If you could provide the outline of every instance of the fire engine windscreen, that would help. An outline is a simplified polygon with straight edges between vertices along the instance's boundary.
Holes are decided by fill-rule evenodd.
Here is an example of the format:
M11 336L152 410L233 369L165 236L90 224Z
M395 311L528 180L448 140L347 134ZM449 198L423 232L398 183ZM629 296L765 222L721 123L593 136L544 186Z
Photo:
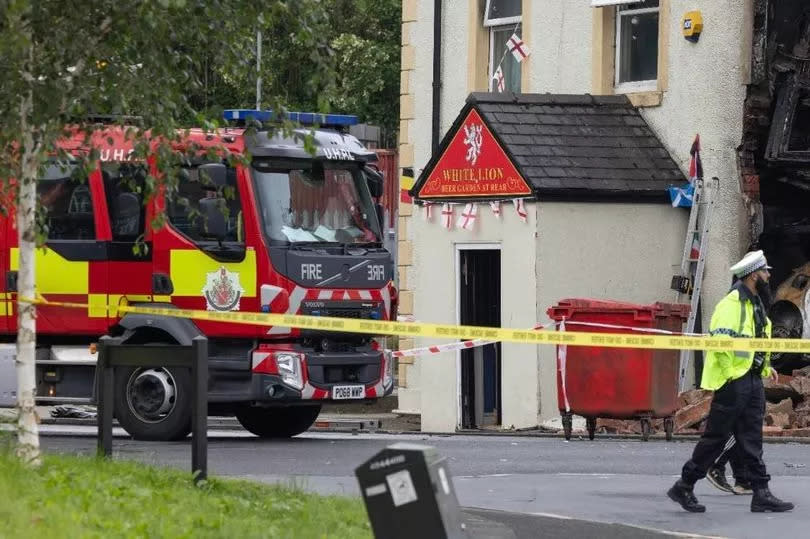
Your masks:
M307 242L349 244L381 242L381 236L372 198L360 166L348 163L282 162L255 160L251 171L259 201L264 231L270 241L287 244Z

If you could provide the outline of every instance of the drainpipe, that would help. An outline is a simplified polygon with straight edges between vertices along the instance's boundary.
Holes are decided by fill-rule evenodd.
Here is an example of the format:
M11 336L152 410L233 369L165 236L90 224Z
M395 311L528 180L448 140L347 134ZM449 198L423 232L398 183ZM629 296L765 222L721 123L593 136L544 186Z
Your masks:
M432 154L436 155L439 147L441 79L442 15L441 17L442 5L442 0L434 0L434 33L433 56L433 72L432 95Z

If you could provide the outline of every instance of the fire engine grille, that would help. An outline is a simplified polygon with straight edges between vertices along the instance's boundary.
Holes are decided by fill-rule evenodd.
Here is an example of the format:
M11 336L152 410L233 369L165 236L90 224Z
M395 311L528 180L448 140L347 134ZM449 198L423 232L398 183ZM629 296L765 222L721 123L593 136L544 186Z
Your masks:
M323 302L313 302L309 303L305 302L302 306L301 313L305 315L354 319L382 319L382 304L378 302L357 302L335 301L325 301Z
M370 318L369 312L364 312L359 309L322 309L320 316L360 319L363 318ZM362 316L365 314L367 316Z

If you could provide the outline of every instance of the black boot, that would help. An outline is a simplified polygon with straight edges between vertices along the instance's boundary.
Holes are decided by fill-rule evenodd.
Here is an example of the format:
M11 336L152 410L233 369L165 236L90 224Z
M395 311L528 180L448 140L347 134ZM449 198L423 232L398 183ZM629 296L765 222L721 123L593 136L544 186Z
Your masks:
M770 491L768 487L762 488L754 488L753 496L751 504L751 512L784 512L794 509L794 504L789 502L785 502L775 497Z
M693 491L693 486L690 486L681 479L679 479L668 491L667 493L670 499L681 505L684 510L691 512L705 512L705 506L698 503Z

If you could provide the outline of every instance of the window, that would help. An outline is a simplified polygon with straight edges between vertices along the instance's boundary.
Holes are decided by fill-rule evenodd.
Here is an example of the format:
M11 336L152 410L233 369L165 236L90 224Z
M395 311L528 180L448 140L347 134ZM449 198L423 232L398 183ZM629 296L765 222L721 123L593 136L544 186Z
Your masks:
M143 201L143 195L147 173L143 166L123 164L119 166L104 164L103 169L103 174L106 197L113 241L118 242L135 242L145 233L145 207Z
M46 168L44 176L37 181L37 195L43 214L44 222L47 228L47 235L49 240L92 240L96 239L92 198L89 186L86 180L82 181L76 178L76 165L61 165L53 164Z
M655 89L658 69L659 0L648 0L623 4L617 7L616 26L616 77L615 81L617 90L636 90Z
M487 0L485 11L484 26L490 29L489 85L490 91L497 91L497 81L493 78L499 65L504 76L505 91L517 93L521 91L521 65L508 50L507 43L512 34L522 35L521 18L522 11L521 0Z
M201 201L205 199L224 199L224 207L226 211L222 211L225 222L226 235L222 243L244 243L244 230L241 204L236 179L236 169L228 166L225 186L219 186L215 185L205 178L201 178L198 167L184 168L185 174L181 174L174 200L169 202L167 212L168 218L173 227L196 243L213 242L211 238L204 234L204 216L201 212Z
M252 163L252 171L264 232L271 242L293 243L310 242L347 244L366 243L380 243L382 238L375 208L364 175L356 165L345 163L326 163L323 168L313 167L311 163L257 160Z

